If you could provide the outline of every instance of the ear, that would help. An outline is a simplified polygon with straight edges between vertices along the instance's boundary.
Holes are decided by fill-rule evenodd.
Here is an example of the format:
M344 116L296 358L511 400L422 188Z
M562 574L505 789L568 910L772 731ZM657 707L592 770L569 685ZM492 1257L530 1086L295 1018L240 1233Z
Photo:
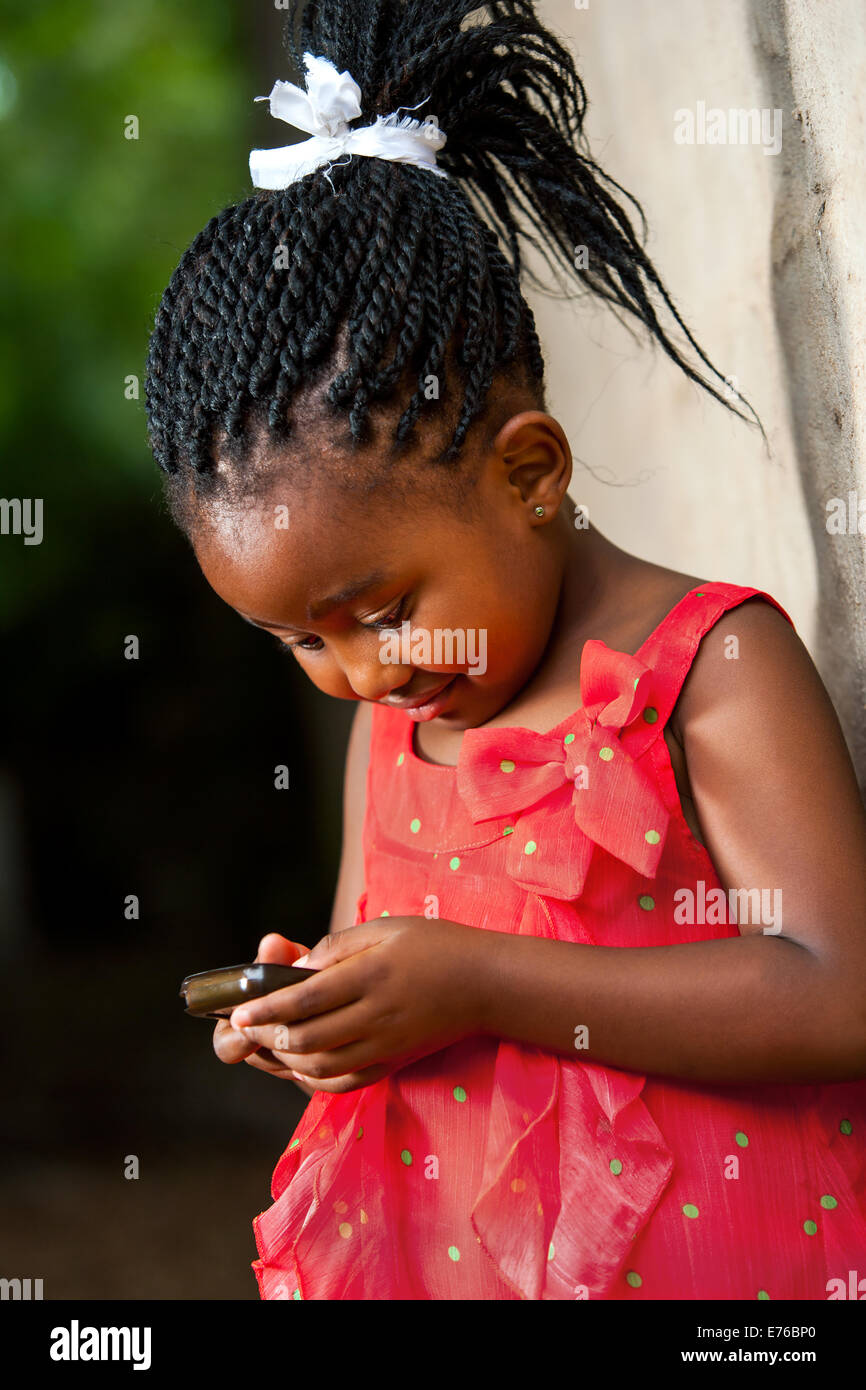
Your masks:
M543 507L548 521L555 515L571 480L573 463L567 436L558 421L544 412L532 410L514 415L502 426L493 442L492 449L497 465L503 469L508 483L518 491L534 522L543 522L545 518L535 517L535 506Z

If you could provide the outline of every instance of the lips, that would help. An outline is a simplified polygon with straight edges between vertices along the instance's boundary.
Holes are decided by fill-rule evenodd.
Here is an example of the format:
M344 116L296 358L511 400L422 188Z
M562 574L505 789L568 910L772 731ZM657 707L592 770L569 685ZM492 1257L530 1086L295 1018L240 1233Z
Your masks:
M385 705L404 710L416 709L430 702L441 693L457 678L453 675L440 685L431 688L419 696L411 698L394 698L381 702Z

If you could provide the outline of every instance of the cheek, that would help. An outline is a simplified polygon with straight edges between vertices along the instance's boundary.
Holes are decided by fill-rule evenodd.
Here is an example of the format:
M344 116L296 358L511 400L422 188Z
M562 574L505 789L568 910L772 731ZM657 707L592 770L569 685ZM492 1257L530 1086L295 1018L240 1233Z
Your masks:
M498 612L496 626L488 632L488 658L491 671L501 670L505 673L523 658L528 651L533 648L535 640L535 626L531 611L516 603Z
M476 658L483 653L486 667L483 679L487 683L495 684L511 679L515 665L522 666L535 645L537 623L532 605L518 595L512 601L509 588L493 591L475 588L461 601L458 623L468 631L472 630Z
M337 698L354 698L354 693L339 665L328 651L303 653L299 656L293 651L292 657L305 676L324 694Z

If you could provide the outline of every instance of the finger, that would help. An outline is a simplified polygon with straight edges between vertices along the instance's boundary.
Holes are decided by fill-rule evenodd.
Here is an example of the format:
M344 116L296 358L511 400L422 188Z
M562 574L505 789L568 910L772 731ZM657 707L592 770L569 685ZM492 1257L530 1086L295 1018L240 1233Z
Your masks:
M301 1075L300 1079L313 1086L315 1090L319 1090L334 1094L340 1094L366 1087L374 1084L388 1074L391 1069L387 1064L371 1067L359 1072L328 1080L309 1077Z
M264 1023L296 1023L343 1007L356 1002L369 990L372 979L370 963L357 956L320 970L317 975L274 991L257 999L247 1001L233 1010L231 1021L234 1026L257 1026Z
M349 1044L359 1044L370 1037L372 1010L368 1000L360 999L347 1006L296 1023L283 1021L246 1026L242 1030L243 1036L276 1052L299 1054L324 1053L346 1048Z
M346 1046L325 1051L308 1053L288 1052L276 1046L272 1048L273 1054L282 1065L301 1074L302 1078L318 1085L319 1080L333 1079L369 1068L385 1064L385 1060L372 1039L364 1039ZM388 1065L396 1067L402 1064L400 1057L391 1056L387 1060Z
M393 926L388 920L377 919L372 923L362 923L337 932L328 933L319 940L309 953L310 958L309 962L312 968L322 968L367 950L381 942L383 936L393 931Z
M259 1044L255 1038L246 1036L233 1028L227 1019L223 1019L218 1022L213 1035L213 1048L218 1058L225 1063L232 1064L242 1060L257 1049Z
M247 1064L260 1070L283 1079L292 1079L292 1072L276 1059L268 1049L260 1048L258 1051L244 1059Z
M305 955L308 951L307 947L294 942L277 933L267 933L259 944L256 962L286 964L291 964L301 956Z

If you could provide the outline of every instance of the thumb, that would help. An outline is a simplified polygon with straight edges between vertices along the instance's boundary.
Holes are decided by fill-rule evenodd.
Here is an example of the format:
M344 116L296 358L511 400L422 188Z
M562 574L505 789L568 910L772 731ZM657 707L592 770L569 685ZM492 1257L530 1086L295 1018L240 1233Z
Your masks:
M302 944L296 943L277 933L269 933L260 941L256 958L256 962L291 965L301 957L307 954L309 948Z

